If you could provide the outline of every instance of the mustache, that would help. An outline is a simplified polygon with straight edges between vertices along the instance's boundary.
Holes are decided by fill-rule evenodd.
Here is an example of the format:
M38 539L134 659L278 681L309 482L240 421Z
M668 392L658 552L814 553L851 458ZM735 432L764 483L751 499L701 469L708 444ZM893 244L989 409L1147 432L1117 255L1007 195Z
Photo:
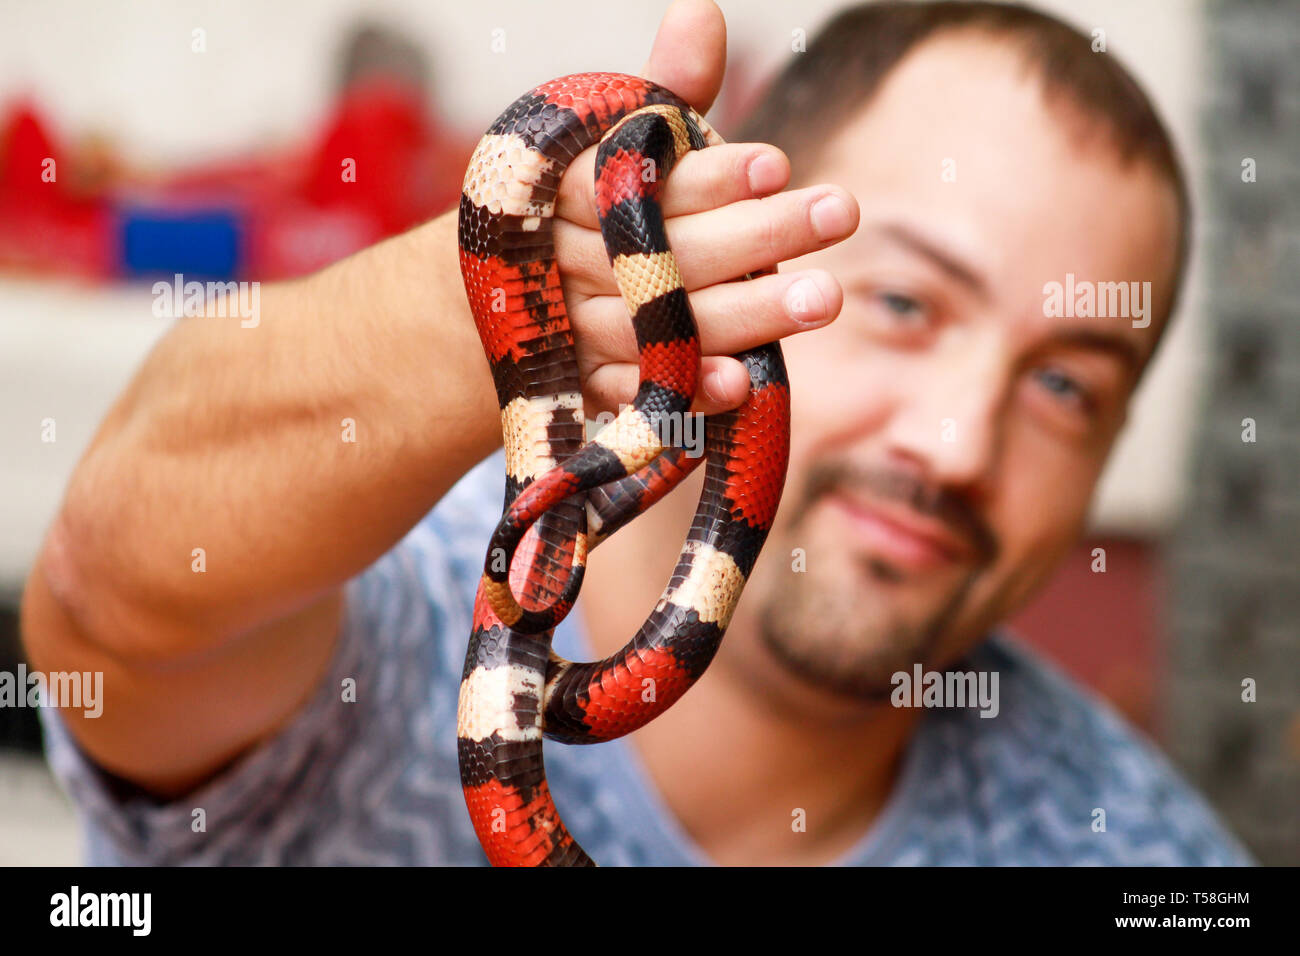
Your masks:
M842 462L828 462L815 465L811 468L803 497L796 511L796 518L800 520L815 503L827 494L840 489L856 491L878 500L902 505L925 517L937 520L953 533L971 545L982 562L991 563L998 555L1000 546L997 536L968 500L950 489L927 482L911 472L887 467L864 467Z

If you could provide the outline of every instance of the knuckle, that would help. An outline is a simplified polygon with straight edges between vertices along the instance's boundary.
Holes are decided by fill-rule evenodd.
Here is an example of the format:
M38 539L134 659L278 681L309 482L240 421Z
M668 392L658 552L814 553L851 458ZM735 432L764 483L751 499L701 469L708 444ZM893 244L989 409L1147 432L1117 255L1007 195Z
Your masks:
M760 252L765 260L779 258L782 248L782 241L788 230L788 216L779 204L760 200L761 206L765 211L758 236Z
M725 205L730 201L730 194L731 184L736 181L734 174L728 164L715 163L711 167L705 182L705 196L707 203L707 208L715 209Z

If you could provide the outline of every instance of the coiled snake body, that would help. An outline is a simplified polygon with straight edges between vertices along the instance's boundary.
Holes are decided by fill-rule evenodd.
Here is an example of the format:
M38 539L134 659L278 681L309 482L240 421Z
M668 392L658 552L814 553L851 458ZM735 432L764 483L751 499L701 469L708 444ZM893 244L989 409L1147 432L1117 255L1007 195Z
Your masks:
M462 784L476 834L493 865L589 865L593 863L561 822L547 786L542 755L543 737L574 744L607 741L637 729L676 702L711 662L771 526L784 483L789 444L788 384L778 343L736 354L750 374L751 393L740 409L705 419L705 455L690 454L680 439L699 376L700 344L691 309L666 237L658 196L667 175L684 152L723 141L694 110L666 89L637 77L593 72L554 79L516 100L490 127L471 157L460 200L459 247L464 283L499 397L506 461L504 513L489 546L478 591L458 707L458 750ZM637 333L641 383L633 403L587 442L579 370L553 246L552 220L560 179L573 157L597 142L596 193L602 233L618 284ZM578 664L559 658L550 650L551 630L574 605L589 549L650 506L701 463L706 460L705 486L674 574L644 624L624 648L601 662Z

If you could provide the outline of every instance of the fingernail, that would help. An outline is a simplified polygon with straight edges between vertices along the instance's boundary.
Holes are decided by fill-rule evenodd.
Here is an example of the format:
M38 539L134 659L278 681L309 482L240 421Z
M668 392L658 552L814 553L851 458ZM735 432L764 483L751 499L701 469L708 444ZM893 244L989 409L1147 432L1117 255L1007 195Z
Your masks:
M763 152L750 161L747 171L749 185L752 192L761 195L773 192L781 187L783 175L783 165L777 157L769 152Z
M723 382L721 373L717 371L713 371L704 377L702 384L705 395L711 401L717 403L722 401L723 396L722 394Z
M800 278L787 289L784 300L787 311L791 318L802 325L819 325L824 323L826 312L826 303L818 285L810 278Z
M835 194L830 194L817 201L811 209L811 220L815 234L820 240L825 241L842 237L851 229L852 219L849 207L841 197Z

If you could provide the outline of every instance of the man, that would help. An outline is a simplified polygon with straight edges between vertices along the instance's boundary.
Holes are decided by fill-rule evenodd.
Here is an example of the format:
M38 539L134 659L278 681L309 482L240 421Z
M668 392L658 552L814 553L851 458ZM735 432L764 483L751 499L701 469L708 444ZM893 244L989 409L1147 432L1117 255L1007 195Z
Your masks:
M832 182L779 193L791 171L772 147L731 144L687 157L665 188L667 224L708 352L697 410L732 408L744 398L744 374L726 354L782 336L793 389L792 459L783 509L712 669L676 707L631 738L595 748L548 747L549 783L565 823L602 864L1041 863L1192 864L1249 862L1199 798L1117 716L991 628L1025 602L1079 535L1096 480L1172 308L1186 250L1186 191L1165 134L1142 94L1110 57L1058 22L1018 8L904 6L854 9L833 22L779 80L750 127L789 152L796 182ZM24 600L25 637L37 668L105 671L104 717L46 716L51 761L86 814L92 862L481 863L459 790L455 751L456 696L482 550L499 509L502 475L498 444L495 402L455 276L453 226L446 217L307 279L266 290L257 339L208 319L172 331L113 410L74 477ZM572 657L606 656L633 634L670 574L694 501L695 484L664 501L596 551L578 606L557 632L556 648ZM635 347L596 232L589 166L580 161L563 182L556 242L585 371L589 415L632 397ZM646 72L704 110L720 82L726 40L720 13L706 0L671 7ZM1044 286L1072 274L1092 281L1150 281L1147 318L1075 319L1045 305ZM985 708L900 706L896 673L970 671L998 692ZM780 275L742 284L727 279L787 259ZM346 419L359 439L338 441Z

